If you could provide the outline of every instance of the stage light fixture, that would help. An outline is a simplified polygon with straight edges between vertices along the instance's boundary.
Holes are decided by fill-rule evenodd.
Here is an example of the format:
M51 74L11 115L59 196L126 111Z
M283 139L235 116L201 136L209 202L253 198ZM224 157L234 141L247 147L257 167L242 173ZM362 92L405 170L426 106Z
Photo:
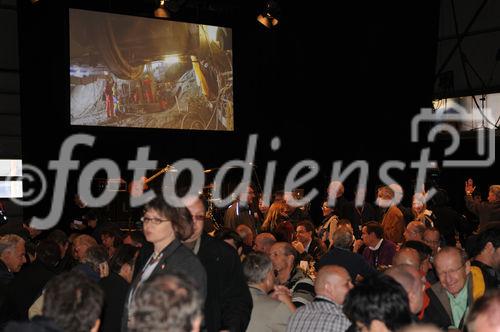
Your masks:
M257 21L264 25L265 27L270 28L271 28L275 26L279 23L278 15L279 17L279 9L280 11L279 5L276 1L272 0L268 0L266 3L265 8L263 12L257 16Z

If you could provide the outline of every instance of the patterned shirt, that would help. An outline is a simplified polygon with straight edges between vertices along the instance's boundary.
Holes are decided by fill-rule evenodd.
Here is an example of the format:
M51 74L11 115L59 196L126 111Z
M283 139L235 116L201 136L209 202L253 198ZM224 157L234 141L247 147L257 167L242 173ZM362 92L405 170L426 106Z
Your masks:
M314 301L300 308L293 314L287 327L287 332L306 331L319 331L340 332L344 332L350 327L351 323L342 311L342 306L335 303L323 296L317 296Z

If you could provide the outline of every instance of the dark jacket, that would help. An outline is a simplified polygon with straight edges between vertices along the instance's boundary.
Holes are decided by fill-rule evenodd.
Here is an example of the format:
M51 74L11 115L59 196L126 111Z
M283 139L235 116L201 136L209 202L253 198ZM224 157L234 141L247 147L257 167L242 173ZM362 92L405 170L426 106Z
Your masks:
M8 288L6 301L9 320L27 320L29 308L33 303L42 293L42 291L48 281L57 274L54 271L37 260L33 264L25 265L10 284Z
M432 323L445 330L452 325L452 312L448 296L444 288L439 282L436 283L430 288L426 290L430 300L429 306L426 308L423 321ZM469 310L473 300L472 295L473 284L471 275L469 273L467 288L468 293L467 304L467 308L464 317L460 323L460 330L465 327L464 323L468 310Z
M205 325L208 332L221 330L238 331L245 331L249 322L252 309L252 299L243 274L242 267L239 257L235 249L224 242L210 237L204 232L201 237L200 247L197 255L205 269L207 274L207 298L205 304Z
M391 241L383 239L380 247L376 250L372 250L368 247L365 247L362 255L366 260L372 267L377 268L382 265L383 266L387 266L392 265L392 261L394 256L396 252L396 245Z
M27 322L10 322L3 331L5 332L66 332L61 329L51 320L47 318L40 316L35 316L31 321Z
M104 304L101 320L100 332L114 332L120 330L121 321L129 287L128 282L119 275L113 272L110 272L109 276L104 278L99 281L99 285L104 292Z
M2 325L2 323L6 322L8 318L8 312L6 306L7 298L8 294L7 293L9 285L12 281L14 277L13 273L9 271L6 265L0 259L0 328Z
M365 278L372 274L377 273L365 260L360 254L354 253L348 250L334 247L323 256L319 263L317 270L326 265L338 265L345 268L349 273L352 280L356 280L356 276L359 275Z
M148 279L149 280L159 275L171 273L179 274L184 276L194 284L204 303L207 293L207 278L205 270L203 266L193 252L182 244L178 239L174 239L162 252L162 257ZM132 284L126 297L128 299L130 293L139 286L141 273L139 272L134 278ZM124 310L122 321L122 331L127 331L128 319L128 307L126 303Z
M481 202L480 200L476 200L470 195L465 196L465 201L467 209L479 217L480 224L479 225L479 232L488 225L487 224L491 222L500 221L500 201L492 203L488 202Z

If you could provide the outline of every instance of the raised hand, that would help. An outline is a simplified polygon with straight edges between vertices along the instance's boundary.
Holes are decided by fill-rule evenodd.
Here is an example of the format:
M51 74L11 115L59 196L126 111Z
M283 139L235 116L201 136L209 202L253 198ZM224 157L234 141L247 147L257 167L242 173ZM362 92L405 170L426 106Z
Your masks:
M468 195L472 195L476 187L475 188L474 183L472 178L469 178L465 183L465 193Z

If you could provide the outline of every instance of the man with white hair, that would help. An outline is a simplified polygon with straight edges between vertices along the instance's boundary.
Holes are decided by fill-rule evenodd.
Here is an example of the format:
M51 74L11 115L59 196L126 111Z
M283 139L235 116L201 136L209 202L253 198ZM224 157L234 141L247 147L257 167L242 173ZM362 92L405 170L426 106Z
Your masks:
M479 231L483 230L489 223L494 222L500 222L500 185L490 185L488 197L486 202L479 200L474 199L473 196L476 187L475 187L472 179L468 179L465 185L465 201L467 209L479 217L480 224L479 225Z

